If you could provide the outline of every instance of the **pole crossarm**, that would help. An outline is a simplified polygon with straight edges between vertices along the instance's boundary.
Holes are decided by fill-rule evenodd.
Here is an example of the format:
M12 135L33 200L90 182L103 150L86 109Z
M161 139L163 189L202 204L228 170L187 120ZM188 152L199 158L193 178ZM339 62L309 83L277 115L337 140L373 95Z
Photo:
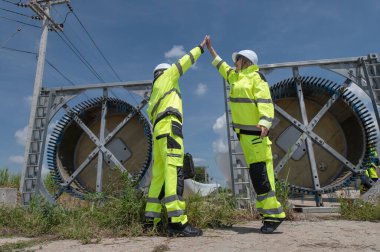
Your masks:
M54 29L57 29L63 32L63 28L53 20L53 19L48 12L45 11L46 8L50 8L51 5L63 4L64 3L69 3L69 1L67 0L52 1L48 0L42 0L38 1L36 0L32 0L30 1L29 1L28 5L41 19L45 19L45 18L51 23L51 27Z

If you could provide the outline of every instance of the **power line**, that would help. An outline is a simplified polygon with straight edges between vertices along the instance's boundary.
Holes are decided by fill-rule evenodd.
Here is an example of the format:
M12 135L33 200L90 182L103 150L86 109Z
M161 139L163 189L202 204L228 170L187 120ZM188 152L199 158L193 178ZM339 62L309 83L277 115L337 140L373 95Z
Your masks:
M56 32L56 33L63 41L69 48L80 60L90 71L98 80L104 83L104 81L101 77L95 70L91 65L84 57L80 52L70 40L64 32L63 34L65 38L62 37L59 32Z
M73 14L91 41L97 50L109 67L113 73L120 82L122 81L120 77L112 66L111 64L100 49L97 45L92 37L81 21L78 16L74 11L70 4L69 3L65 4L67 5L69 9ZM126 90L127 94L129 94L132 98L136 104L138 104L137 100L135 98L130 92L129 90ZM111 92L116 96L112 91ZM66 16L67 18L67 15Z
M5 50L12 51L20 52L24 53L37 55L37 53L28 51L21 50L19 49L11 48L3 46L3 47L0 48Z
M11 35L6 41L5 39L4 43L0 46L3 47L7 44L9 40L13 38L16 34L22 30L23 29L19 28L12 34Z
M52 63L45 59L46 62L55 70L56 70L57 73L66 80L73 86L74 86L76 85L72 82L74 81L72 81L62 73L59 69L55 67Z
M2 0L4 2L6 2L16 5L18 4L11 1L6 0Z
M0 16L1 19L5 19L11 21L19 23L30 26L38 28L42 28L40 26L34 25L27 23L17 20L11 19L6 17Z
M74 82L72 81L65 75L56 67L49 61L46 59L45 58L46 63L56 71L62 77L72 85L75 86ZM4 50L19 52L28 54L32 54L36 56L38 56L38 53L29 51L22 50L3 46L1 49L6 49Z
M114 69L110 63L100 49L97 45L92 37L79 18L73 10L72 11L72 12L75 17L81 26L84 30L95 47L99 53L105 61L112 71L119 81L122 81L120 77Z
M2 8L0 8L0 9L4 11L13 13L18 15L23 16L30 18L34 18L33 17L25 14L10 10Z

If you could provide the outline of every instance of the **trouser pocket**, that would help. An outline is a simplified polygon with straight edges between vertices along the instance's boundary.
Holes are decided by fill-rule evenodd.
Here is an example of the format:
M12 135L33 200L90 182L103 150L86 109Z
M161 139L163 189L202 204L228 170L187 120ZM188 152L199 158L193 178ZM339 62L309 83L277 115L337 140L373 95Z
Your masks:
M168 135L167 138L167 148L170 149L181 149L181 145L172 137Z
M265 162L260 162L251 164L250 165L249 171L253 186L255 190L255 191L258 195L262 194L267 193L271 191L271 187L268 176Z
M171 124L172 133L177 136L181 137L183 140L182 125L178 122L176 121L172 121Z

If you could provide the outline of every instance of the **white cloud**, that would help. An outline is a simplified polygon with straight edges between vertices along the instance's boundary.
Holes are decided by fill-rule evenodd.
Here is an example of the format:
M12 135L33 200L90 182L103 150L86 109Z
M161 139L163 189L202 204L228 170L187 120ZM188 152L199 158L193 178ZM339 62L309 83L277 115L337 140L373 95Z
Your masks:
M226 117L225 112L224 114L217 118L214 124L213 125L213 130L217 135L218 133L218 137L212 144L214 153L215 161L217 165L219 170L222 174L228 186L231 187L231 181L230 160L228 152L227 132Z
M226 139L224 139L220 137L221 138L219 138L215 141L213 143L213 151L216 153L227 153L228 151L228 147Z
M180 45L175 45L167 52L165 52L165 58L170 59L176 58L176 59L186 54L186 51L184 50L184 46Z
M207 161L205 159L201 158L193 158L194 164L196 166L202 166L207 165Z
M24 160L24 156L18 155L13 155L15 156L11 156L8 158L10 162L17 164L23 164Z
M193 70L197 70L198 69L197 62L195 62L190 68Z
M208 90L207 85L203 84L204 83L199 83L197 86L197 87L196 91L195 91L198 96L202 96L202 95L206 94L207 90Z
M217 118L213 126L213 131L218 134L221 135L225 135L226 131L226 114L224 113L223 115Z
M15 132L15 136L16 140L17 143L23 146L25 146L27 137L28 130L28 126L26 126L22 129L20 129Z
M225 112L223 115L217 118L213 126L213 131L219 135L218 139L217 140L213 142L213 149L215 153L227 153L228 151L227 137L226 130L226 119Z

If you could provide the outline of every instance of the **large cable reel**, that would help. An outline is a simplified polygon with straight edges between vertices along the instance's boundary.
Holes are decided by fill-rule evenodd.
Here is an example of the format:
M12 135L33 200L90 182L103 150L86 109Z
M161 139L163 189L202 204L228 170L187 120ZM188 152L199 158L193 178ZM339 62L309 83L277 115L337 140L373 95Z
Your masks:
M370 148L376 148L377 132L371 114L357 95L345 86L349 83L339 85L326 79L314 77L294 77L282 81L272 86L271 91L276 110L275 120L270 132L270 137L272 141L272 148L275 173L279 179L285 180L289 183L291 191L298 193L320 194L333 192L348 185L368 166L371 157Z
M86 193L96 192L100 183L104 188L113 183L115 176L120 176L120 166L124 167L133 182L138 183L147 171L151 163L152 137L150 125L146 118L134 107L121 99L101 97L84 101L73 108L65 115L60 120L53 131L48 146L47 159L49 168L55 182L62 190L76 197L83 198ZM93 138L100 138L102 119L104 123L104 146L97 146ZM101 180L99 178L99 160L98 155L102 151ZM96 137L90 137L91 131ZM107 113L101 113L106 108Z

